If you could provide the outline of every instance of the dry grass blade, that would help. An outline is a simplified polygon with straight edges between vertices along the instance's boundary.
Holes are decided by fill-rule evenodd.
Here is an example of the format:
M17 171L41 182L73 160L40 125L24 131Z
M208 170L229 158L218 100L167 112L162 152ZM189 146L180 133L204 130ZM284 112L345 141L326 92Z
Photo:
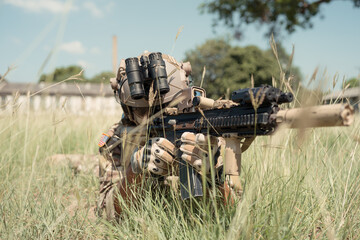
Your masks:
M30 95L30 97L35 96L35 95L40 93L44 91L60 84L67 81L74 80L78 80L83 81L85 80L81 77L82 75L84 70L82 69L79 73L69 77L69 78L66 79L53 84L46 87Z
M342 90L341 92L337 97L334 102L335 103L339 102L338 101L343 95L346 89L347 90L350 86L350 84L347 84L345 87L345 79L346 79L344 75L342 83Z
M16 68L14 65L10 65L12 66L9 66L7 70L4 74L5 75L0 76L0 84L4 79L5 81L5 78L9 73L10 72Z
M256 100L255 100L253 92L250 90L249 89L250 98L253 106L255 110L256 108L257 110L257 107Z
M12 101L12 107L13 105L12 113L13 115L16 114L20 107L21 103L18 103L18 102L20 95L19 91L18 90L15 94L15 95Z
M261 90L257 91L256 95L255 97L253 91L249 89L249 91L251 102L253 106L253 107L255 110L255 112L258 108L263 102L265 98L265 92L264 92Z
M286 67L286 71L284 72L288 72L291 73L291 68L292 64L295 51L295 47L296 46L292 45L292 51L290 56Z
M156 96L154 92L154 82L152 82L149 90L149 108L151 108L153 106L155 99Z
M203 82L205 77L206 71L206 67L205 65L203 69L202 76L200 85L200 89L203 85Z
M272 75L272 86L274 87L278 86L276 84L276 81L274 77Z
M176 42L178 38L184 27L185 26L180 26L177 33L175 38L175 42Z
M283 84L288 88L289 88L290 84L290 80L292 80L292 78L288 78L287 80L289 81L286 81L286 72L291 69L292 61L293 61L294 51L295 50L294 46L293 46L291 55L288 62L286 71L284 72L282 68L282 67L278 53L276 44L273 34L270 39L270 44L277 61L279 67L280 73L280 78L279 82L280 84L280 88L282 88ZM275 87L275 82L274 80L276 79L273 79L273 86Z
M203 111L201 110L203 109L198 108L200 109L198 109L201 114L203 117L207 122L212 129L219 135L220 135L218 132L206 117Z
M37 76L40 77L40 76L43 72L43 71L47 64L50 60L54 53L54 50L56 49L52 49L49 54L48 54L46 58L40 67L38 71Z
M185 26L183 26L179 27L179 28L176 35L172 48L170 56L171 55L172 55L173 52L175 48L176 42L178 38L184 27Z
M343 76L342 83L342 89L344 89L345 88L346 78L347 77Z
M260 146L263 146L261 147L268 148L283 149L285 149L285 146L281 145L266 144L264 144Z
M19 65L21 66L24 62L26 62L29 57L43 42L59 21L60 20L59 16L54 16L51 22L48 22L47 24L36 36L29 44L25 50L22 53L16 60L15 62ZM42 63L42 67L46 65L46 62ZM48 58L49 57L45 58L48 59Z
M169 78L169 77L177 71L177 69L173 69L168 75L167 77Z
M333 78L333 86L332 84L333 89L334 89L339 79L339 74L340 73L336 72Z
M263 102L265 98L265 92L262 91L262 89L257 91L256 95L254 98L254 94L252 90L250 89L249 88L249 92L252 105L255 111L254 133L254 137L256 134L257 128L256 130L257 122L257 110L259 107Z
M65 105L66 105L68 98L66 97L63 102L61 108L62 109L65 111L66 111Z
M74 81L75 84L79 91L80 95L81 95L84 102L86 101L84 96L81 90L79 85L77 85L79 84Z
M307 85L308 88L310 84L314 81L315 81L319 68L320 67L316 67Z
M4 109L9 105L10 101L9 100L2 105L0 105L0 108L3 109Z
M280 73L280 79L284 78L283 77L283 71L279 58L276 44L273 33L270 38L270 45L277 61L279 67Z
M288 90L293 94L295 101L297 101L300 105L300 102L297 97L297 95L293 90L290 84L291 79L290 78L292 77L289 77L289 79L286 83L285 81L285 85L287 89Z
M296 101L299 102L290 84L294 78L295 77L291 75L291 68L295 51L295 48L293 44L292 49L292 51L287 64L285 72L283 71L281 63L279 57L275 40L273 34L270 39L270 44L277 61L279 67L280 73L280 81L279 79L280 84L280 88L282 88L283 84L294 96ZM277 87L276 85L276 81L274 77L272 77L272 83L273 87ZM287 79L286 77L286 73L289 72L290 72L290 75Z

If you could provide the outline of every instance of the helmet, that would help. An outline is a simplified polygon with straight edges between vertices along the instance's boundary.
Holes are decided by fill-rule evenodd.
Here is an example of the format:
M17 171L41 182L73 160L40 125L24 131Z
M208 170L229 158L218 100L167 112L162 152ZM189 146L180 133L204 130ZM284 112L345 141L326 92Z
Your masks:
M179 63L171 56L159 53L150 53L146 51L136 58L122 59L118 70L116 78L110 80L112 88L116 91L124 111L125 117L129 119L136 124L140 124L144 118L148 115L149 107L160 105L165 106L178 97L182 90L189 87L189 76L191 73L191 66L189 62L183 63Z

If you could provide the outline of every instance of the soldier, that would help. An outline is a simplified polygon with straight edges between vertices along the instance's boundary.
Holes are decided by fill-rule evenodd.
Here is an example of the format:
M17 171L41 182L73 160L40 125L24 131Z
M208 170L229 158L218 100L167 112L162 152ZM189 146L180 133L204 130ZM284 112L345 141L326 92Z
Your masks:
M173 171L177 164L175 143L163 138L157 138L147 139L146 133L148 120L154 115L163 113L166 108L180 103L179 97L184 89L188 89L190 84L189 79L191 72L191 63L179 63L171 56L159 53L151 53L145 52L137 58L129 58L121 61L116 78L111 80L111 85L114 90L116 97L120 103L124 112L123 116L120 122L112 126L108 132L104 133L99 143L101 157L99 169L100 179L100 195L98 203L99 213L106 212L107 219L113 219L122 212L118 200L119 195L125 200L132 198L130 185L135 185L140 182L143 176L155 175L162 176L166 182L176 181ZM210 166L208 147L208 139L202 134L195 134L186 131L181 137L181 158L200 172L204 163L206 167L205 172L210 174L210 167L214 167L216 172L220 174L223 165L221 152L224 152L225 140L221 138L210 137L211 147L215 166ZM228 179L221 189L227 199L232 191L241 192L239 176L235 174ZM241 158L239 153L236 157Z

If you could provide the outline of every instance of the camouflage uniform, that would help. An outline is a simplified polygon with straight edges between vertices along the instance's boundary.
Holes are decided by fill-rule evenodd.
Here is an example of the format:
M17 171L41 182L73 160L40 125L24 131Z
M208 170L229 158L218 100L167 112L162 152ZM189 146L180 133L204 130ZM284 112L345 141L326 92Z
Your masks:
M129 167L132 155L137 156L141 155L134 152L142 153L145 151L140 151L145 145L146 137L142 135L146 133L146 120L153 112L149 113L150 108L154 110L160 101L164 107L171 102L178 100L184 89L189 89L183 94L190 93L189 82L189 76L191 73L191 67L190 63L179 63L172 57L168 55L162 55L163 60L165 65L158 65L162 62L157 60L156 64L150 65L151 60L146 68L140 57L149 57L153 54L158 60L162 53L154 53L144 52L139 58L144 71L142 72L143 84L148 83L149 80L154 81L154 77L150 74L158 71L162 74L167 74L167 81L169 85L169 90L165 93L160 93L159 99L155 99L156 95L152 89L153 85L149 86L147 97L139 99L132 97L126 72L126 63L124 59L121 60L116 78L110 79L111 86L119 99L124 113L124 117L121 122L112 126L107 134L109 138L104 146L100 147L100 151L101 155L99 167L100 183L100 197L98 203L98 213L101 214L105 211L108 219L114 219L115 215L114 197L121 185L121 180L125 177L125 173ZM138 127L134 134L128 134L130 130ZM182 102L183 108L188 107L186 102ZM132 57L130 62L137 64ZM159 76L158 81L164 79ZM165 73L163 66L167 67ZM140 152L136 151L136 146Z
M132 127L123 126L122 122L115 124L108 130L107 134L110 137L104 146L99 148L100 155L99 166L100 196L99 197L97 206L100 217L105 211L107 220L115 219L114 198L120 182L124 177L125 172L130 163L130 157L125 153L132 153L137 145L130 141L127 133ZM125 147L126 151L123 150Z

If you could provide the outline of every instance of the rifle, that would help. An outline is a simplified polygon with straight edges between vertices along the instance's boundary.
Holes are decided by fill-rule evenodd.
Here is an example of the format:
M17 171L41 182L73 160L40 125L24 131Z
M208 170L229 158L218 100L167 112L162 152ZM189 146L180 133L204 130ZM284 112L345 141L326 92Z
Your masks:
M353 108L348 104L325 105L305 108L298 108L283 110L278 106L293 102L293 94L283 92L279 89L268 85L264 85L254 88L239 89L231 94L231 100L213 100L205 97L205 90L201 88L195 87L188 88L183 90L177 98L184 99L178 104L176 108L166 108L163 115L154 119L150 124L149 128L150 136L164 137L176 143L184 132L203 133L215 136L223 136L226 140L224 166L224 171L225 175L230 175L239 176L240 172L241 156L241 152L246 150L256 136L262 136L272 134L280 124L286 124L291 128L327 127L334 126L348 126L354 121ZM181 195L182 199L186 199L203 195L202 184L202 180L200 174L188 164L179 157L179 174ZM238 139L250 139L240 147Z

